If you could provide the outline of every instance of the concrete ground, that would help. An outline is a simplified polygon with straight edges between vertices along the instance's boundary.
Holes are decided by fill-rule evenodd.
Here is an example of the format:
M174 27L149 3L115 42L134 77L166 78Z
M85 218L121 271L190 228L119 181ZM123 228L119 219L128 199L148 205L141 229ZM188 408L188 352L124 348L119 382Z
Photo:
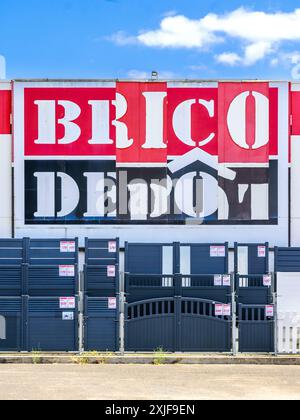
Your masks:
M108 399L113 400L127 399L165 400L194 399L198 400L233 399L300 399L300 366L258 366L192 365L157 366L143 365L0 365L0 400L11 400L22 399L45 400L60 399L103 400Z

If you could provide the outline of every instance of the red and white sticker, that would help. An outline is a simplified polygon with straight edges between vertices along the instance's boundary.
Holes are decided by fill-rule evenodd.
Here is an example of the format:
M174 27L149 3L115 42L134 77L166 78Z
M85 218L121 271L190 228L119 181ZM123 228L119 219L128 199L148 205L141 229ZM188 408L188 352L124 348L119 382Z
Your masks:
M231 279L230 275L224 275L223 278L223 286L231 286Z
M62 277L74 277L75 275L75 266L73 265L60 265L59 268L59 276Z
M272 305L267 305L265 309L266 313L266 317L273 318L274 316L274 306Z
M214 286L222 286L222 275L215 275L214 278Z
M76 246L75 241L61 241L60 244L60 252L63 253L74 253L76 249Z
M108 252L111 253L116 253L117 251L117 242L115 241L109 241L108 246Z
M261 258L265 258L266 256L266 247L264 246L258 246L258 257Z
M224 246L211 246L210 249L210 257L225 257L226 255L226 247Z
M215 304L215 316L231 316L231 305L229 304Z
M60 300L60 309L75 309L76 305L76 301L74 297L61 297Z
M263 285L266 287L271 287L272 283L272 276L270 275L264 275L263 278Z
M215 304L215 316L223 316L223 304Z
M117 307L117 299L115 298L109 298L108 301L108 309L116 309Z
M231 306L230 304L227 304L223 305L223 316L231 316Z
M114 266L107 266L107 277L115 277L116 275L116 267Z

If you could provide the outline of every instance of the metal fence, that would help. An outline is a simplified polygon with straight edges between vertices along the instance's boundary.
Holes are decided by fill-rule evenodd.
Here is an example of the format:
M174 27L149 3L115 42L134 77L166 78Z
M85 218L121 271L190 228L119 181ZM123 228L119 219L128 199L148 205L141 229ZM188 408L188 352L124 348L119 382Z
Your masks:
M119 239L86 240L86 248L83 281L79 283L78 254L77 240L0 240L0 351L63 351L76 352L81 350L106 352L127 351L152 351L159 348L165 351L245 353L300 353L300 315L296 313L278 314L276 279L279 272L300 273L300 248L279 248L275 250L275 273L269 273L269 252L264 245L254 244L242 244L243 251L238 253L239 243L235 248L235 267L245 267L245 263L239 263L238 258L247 256L247 273L242 272L228 273L228 244L127 244L125 252L125 267L131 271L125 273L125 286L123 290L121 279ZM259 266L265 272L253 273ZM146 272L140 273L144 266Z

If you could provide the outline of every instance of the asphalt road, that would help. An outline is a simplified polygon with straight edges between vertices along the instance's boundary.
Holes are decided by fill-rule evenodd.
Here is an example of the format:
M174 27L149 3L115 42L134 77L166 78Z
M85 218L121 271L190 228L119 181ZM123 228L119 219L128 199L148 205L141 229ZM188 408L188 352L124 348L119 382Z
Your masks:
M300 366L261 366L189 365L158 366L140 365L0 365L0 400L13 400L17 399L30 400L51 400L55 399L78 400L98 400L139 399L153 400L164 399L168 400L189 399L203 400L220 399L300 399Z

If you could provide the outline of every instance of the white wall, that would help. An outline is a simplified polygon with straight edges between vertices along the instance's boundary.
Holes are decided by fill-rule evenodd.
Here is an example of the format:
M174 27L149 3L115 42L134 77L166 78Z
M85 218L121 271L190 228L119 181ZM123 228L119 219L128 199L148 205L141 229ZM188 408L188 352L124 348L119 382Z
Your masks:
M292 136L292 154L291 177L291 220L291 246L300 246L300 136Z
M0 237L5 238L11 237L12 231L12 225L11 221L12 215L12 135L0 135L0 200L1 198L0 207ZM6 82L0 82L0 90L11 90L11 84Z

